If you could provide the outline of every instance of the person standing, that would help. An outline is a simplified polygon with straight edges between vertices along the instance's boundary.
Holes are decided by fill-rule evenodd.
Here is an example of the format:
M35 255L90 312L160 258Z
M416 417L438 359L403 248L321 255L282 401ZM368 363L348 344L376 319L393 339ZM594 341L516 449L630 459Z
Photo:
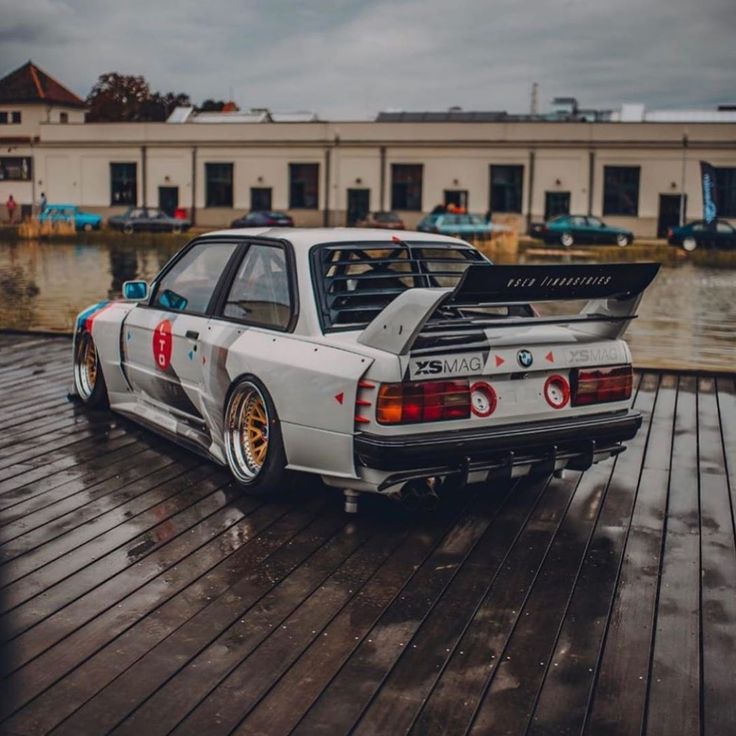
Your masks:
M6 202L6 206L8 213L9 218L9 222L11 225L14 223L15 211L17 207L17 203L14 199L13 195L11 193Z
M39 205L39 214L43 212L45 209L47 205L47 200L46 196L44 192L42 192L40 196Z

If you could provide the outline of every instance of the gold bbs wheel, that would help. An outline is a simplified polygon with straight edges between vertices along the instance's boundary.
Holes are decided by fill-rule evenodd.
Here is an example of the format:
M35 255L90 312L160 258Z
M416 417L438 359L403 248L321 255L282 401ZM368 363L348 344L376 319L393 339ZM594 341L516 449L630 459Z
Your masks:
M88 332L84 332L81 336L77 347L74 365L74 370L75 386L81 398L85 401L89 401L92 397L97 381L99 369L97 352L92 337Z
M238 480L244 483L250 483L258 476L266 462L269 446L270 421L267 404L261 391L255 384L249 381L244 381L235 388L228 402L225 418L225 445L228 461L232 471Z

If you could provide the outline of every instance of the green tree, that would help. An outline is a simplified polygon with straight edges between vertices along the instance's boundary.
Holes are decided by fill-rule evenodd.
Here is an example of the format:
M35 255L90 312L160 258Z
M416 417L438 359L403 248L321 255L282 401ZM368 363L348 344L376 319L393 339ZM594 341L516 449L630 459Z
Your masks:
M91 122L149 122L164 121L176 105L190 105L189 96L183 93L164 93L152 92L148 83L142 76L124 75L113 71L101 75L87 97L86 102L88 107L87 120Z

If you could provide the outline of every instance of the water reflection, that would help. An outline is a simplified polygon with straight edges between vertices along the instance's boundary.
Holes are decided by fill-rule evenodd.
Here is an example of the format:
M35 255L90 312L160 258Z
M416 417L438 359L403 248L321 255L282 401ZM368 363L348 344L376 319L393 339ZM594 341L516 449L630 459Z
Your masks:
M563 251L530 247L519 251L488 252L495 261L501 263L591 262L597 260L655 260L664 262L659 275L645 295L639 310L639 318L633 322L627 334L636 364L674 368L733 369L736 357L736 258L731 262L722 254L711 261L700 257L694 261L677 249L594 248ZM113 243L89 245L27 241L0 244L0 327L28 330L71 332L75 315L83 308L104 298L118 298L124 281L139 278L151 280L180 246L176 242L156 243Z

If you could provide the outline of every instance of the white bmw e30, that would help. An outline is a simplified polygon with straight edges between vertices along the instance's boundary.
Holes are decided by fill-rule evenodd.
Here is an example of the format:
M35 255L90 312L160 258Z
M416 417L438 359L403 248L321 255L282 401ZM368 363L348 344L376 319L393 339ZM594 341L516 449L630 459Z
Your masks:
M641 417L631 409L632 371L629 347L620 338L658 264L495 266L464 241L435 234L342 229L264 229L256 231L226 230L197 237L172 258L150 286L142 280L124 284L124 300L98 303L78 315L73 350L75 392L88 406L109 407L227 466L247 494L266 494L280 489L290 471L313 473L346 492L346 509L355 511L361 490L428 498L442 485L449 487L530 473L551 474L564 468L584 469L623 450L640 426ZM541 316L533 304L572 299L587 302L577 313Z

